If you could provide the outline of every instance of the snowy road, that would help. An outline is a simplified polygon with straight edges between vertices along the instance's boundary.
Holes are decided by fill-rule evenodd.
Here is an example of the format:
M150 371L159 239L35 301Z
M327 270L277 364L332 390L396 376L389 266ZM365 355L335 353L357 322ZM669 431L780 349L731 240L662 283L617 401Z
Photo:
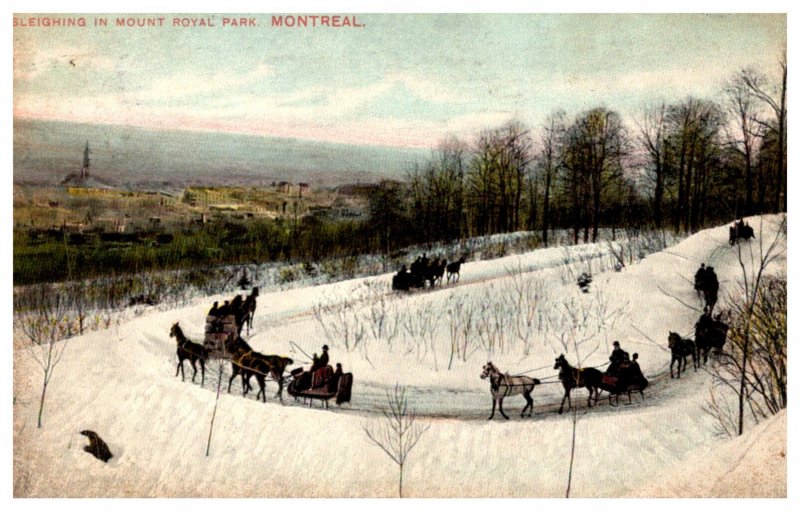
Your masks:
M406 386L408 397L418 417L442 420L479 421L486 420L491 412L491 397L488 390L488 384L484 381L486 389L482 391L472 390L466 391L444 388ZM649 378L650 383L644 394L644 400L638 393L632 394L630 405L626 396L620 396L619 405L610 405L607 392L601 392L599 406L592 406L592 412L612 412L619 409L629 410L644 407L658 406L680 397L684 389L693 387L707 378L707 372L700 367L696 373L689 364L681 379L670 379L668 369ZM387 385L369 382L360 382L355 377L351 402L338 407L331 399L328 410L360 416L381 416L386 406ZM556 378L549 378L534 389L534 416L522 420L536 420L546 417L556 416L563 396L563 388ZM267 385L267 403L255 399L253 390L246 397L254 402L253 409L260 409L257 404L265 404L265 410L280 403L276 396L277 388L275 381L268 380ZM522 396L507 397L504 402L504 411L511 421L520 419L519 413L525 402ZM325 410L324 405L316 400L310 408L302 399L295 400L284 388L283 406L301 409ZM586 408L587 390L582 388L572 391L572 402L582 408ZM216 374L208 370L204 389L215 390L217 386ZM238 378L233 381L230 395L241 395L241 383ZM227 392L229 369L226 364L222 379L222 392ZM498 410L495 415L495 420L503 420ZM482 382L476 373L476 383ZM712 367L711 360L705 367ZM191 386L187 379L187 387Z

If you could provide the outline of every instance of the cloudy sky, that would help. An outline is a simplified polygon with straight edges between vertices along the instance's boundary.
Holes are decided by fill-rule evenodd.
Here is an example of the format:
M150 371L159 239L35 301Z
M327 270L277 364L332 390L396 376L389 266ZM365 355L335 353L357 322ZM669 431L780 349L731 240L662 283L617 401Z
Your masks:
M133 15L86 15L88 27L14 27L14 117L120 124L167 129L223 131L339 142L407 146L433 146L447 134L468 135L515 117L534 127L557 108L572 114L602 104L630 117L651 101L717 95L725 80L742 67L753 66L772 73L787 44L785 15L697 15L482 14L409 15L362 14L355 17L364 28L274 28L269 14L256 15L257 27L222 27L222 15L212 16L214 27L172 28L173 15L157 14L165 18L163 27L133 28L114 26L116 18ZM108 17L109 27L93 27L94 17Z

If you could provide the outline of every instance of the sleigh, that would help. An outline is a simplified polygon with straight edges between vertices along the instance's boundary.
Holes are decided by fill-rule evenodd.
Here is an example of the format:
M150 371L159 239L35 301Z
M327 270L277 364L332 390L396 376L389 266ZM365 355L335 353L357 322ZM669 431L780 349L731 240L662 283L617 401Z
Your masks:
M210 356L229 357L231 345L235 342L239 334L235 315L230 314L223 317L212 315L207 315L205 327L204 345Z
M638 392L644 400L643 390L647 388L649 382L640 371L633 370L630 366L630 362L623 362L615 373L603 373L598 388L609 393L609 401L611 404L611 397L615 396L618 404L619 395L624 394L628 394L629 404L631 401L631 393Z
M291 380L286 389L296 400L302 398L311 404L315 399L322 401L327 409L330 400L334 399L337 406L351 400L353 377L352 373L335 374L331 366L327 365L313 372L298 368L291 371Z

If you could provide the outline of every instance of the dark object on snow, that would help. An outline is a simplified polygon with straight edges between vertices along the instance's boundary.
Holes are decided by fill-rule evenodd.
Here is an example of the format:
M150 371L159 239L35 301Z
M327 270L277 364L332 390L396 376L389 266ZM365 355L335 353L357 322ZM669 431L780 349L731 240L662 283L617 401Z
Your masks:
M327 409L329 399L335 399L336 406L346 402L350 404L352 391L353 377L352 373L344 373L338 362L335 370L329 365L311 372L298 368L291 371L292 380L287 387L287 391L296 399L301 398L308 401L310 407L314 399L321 400Z
M673 364L678 363L678 378L680 378L681 368L685 371L687 362L687 357L691 355L693 362L694 369L696 372L698 358L696 346L694 341L690 339L683 339L678 333L670 332L668 339L668 346L671 351L670 375L673 379Z
M592 281L592 277L590 273L584 272L578 276L577 283L583 293L588 293L590 285Z
M201 366L201 386L204 386L205 362L209 359L209 354L206 348L202 345L189 340L184 334L177 321L172 327L170 333L170 337L176 338L177 346L177 355L179 362L176 368L176 376L181 372L182 381L185 381L183 361L188 360L192 366L193 370L192 382L194 382L197 371L196 363L199 361Z
M645 378L638 363L638 354L634 353L634 359L630 360L627 356L628 353L623 351L625 356L623 360L616 364L613 370L609 366L609 371L603 374L596 395L596 402L599 401L599 390L603 390L609 393L609 403L613 405L611 398L615 396L616 404L619 405L619 395L624 393L628 394L629 404L632 402L631 393L638 391L644 400L643 390L649 385L649 381Z
M89 430L84 430L79 433L89 438L89 445L83 447L84 451L88 452L101 461L108 462L113 456L105 442L98 436L96 432Z
M560 415L563 411L563 404L566 399L571 410L571 402L570 393L572 389L581 388L586 387L589 393L588 404L590 408L593 395L595 399L595 404L598 402L600 385L603 376L602 372L594 368L576 368L571 366L562 353L560 356L556 358L554 368L559 370L558 378L561 382L565 392L558 412Z
M725 343L729 326L721 320L721 314L718 314L714 320L707 312L704 312L695 326L695 337L698 359L702 356L703 360L703 364L707 364L708 355L712 348L717 355L721 354L723 347Z
M455 284L460 278L460 269L461 265L465 262L465 257L463 254L458 261L446 265L447 276L446 281L448 285L452 279Z
M737 243L739 239L743 239L748 240L754 237L754 231L744 220L738 220L734 222L733 226L729 228L729 243L731 246Z
M434 258L433 260L429 260L425 254L415 260L408 269L404 264L401 268L392 278L392 289L397 290L408 291L413 288L423 288L427 286L432 288L437 285L441 286L446 271L449 284L451 277L455 283L459 275L460 267L466 259L463 255L458 262L448 263L447 259Z

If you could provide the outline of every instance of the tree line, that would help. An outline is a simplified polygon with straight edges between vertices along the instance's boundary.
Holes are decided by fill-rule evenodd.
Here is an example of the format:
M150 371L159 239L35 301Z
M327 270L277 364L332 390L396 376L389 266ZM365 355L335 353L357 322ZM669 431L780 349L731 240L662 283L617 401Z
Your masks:
M600 227L635 227L668 228L678 232L693 232L709 225L756 214L786 211L786 56L780 60L781 77L773 82L756 69L744 69L731 76L715 100L690 96L674 103L658 102L643 108L628 124L617 111L600 105L571 117L562 111L553 112L540 126L532 128L515 119L497 128L483 130L469 141L451 137L442 142L427 161L415 165L404 181L383 181L370 198L373 245L386 252L412 242L427 242L522 230L540 231L544 245L553 229L570 229L574 243L596 241Z

